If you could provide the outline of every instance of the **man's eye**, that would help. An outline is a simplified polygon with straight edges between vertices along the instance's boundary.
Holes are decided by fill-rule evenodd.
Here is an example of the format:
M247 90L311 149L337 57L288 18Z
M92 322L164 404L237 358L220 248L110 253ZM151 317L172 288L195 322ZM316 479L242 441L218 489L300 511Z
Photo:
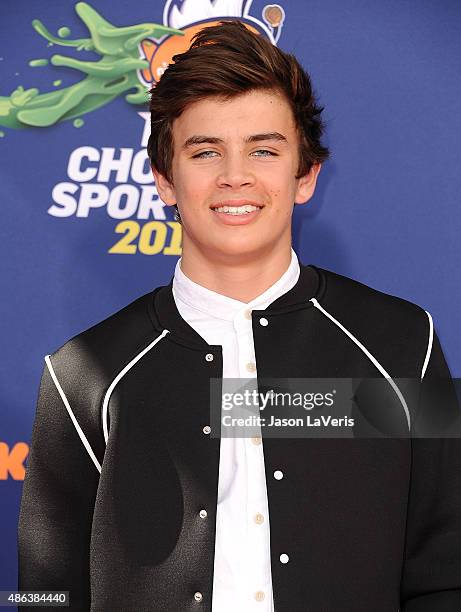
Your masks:
M206 155L205 154L211 153L215 153L217 152L213 151L209 150L211 151L204 151L199 153L192 156L194 158L206 158L210 156Z
M258 150L253 153L259 153L268 154L266 155L257 155L260 156L264 157L268 156L272 156L277 155L271 151L267 150Z

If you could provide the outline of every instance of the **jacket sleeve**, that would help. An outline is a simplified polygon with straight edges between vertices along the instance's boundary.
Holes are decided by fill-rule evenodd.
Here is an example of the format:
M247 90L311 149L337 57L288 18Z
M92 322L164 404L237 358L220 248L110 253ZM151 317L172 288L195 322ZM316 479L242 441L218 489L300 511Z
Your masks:
M45 363L41 381L21 502L18 530L19 590L69 591L70 610L90 610L89 551L93 510L99 478L99 472L84 444L49 370ZM27 606L20 606L21 610L37 609Z
M401 588L401 612L459 612L461 608L461 439L454 428L452 437L417 437L412 439L412 464L407 516L405 551ZM423 420L423 429L453 422L453 417L459 418L459 406L455 388L438 338L435 333L428 365L421 386L423 409L426 413ZM428 408L434 411L431 420ZM424 396L429 397L429 401L424 401Z

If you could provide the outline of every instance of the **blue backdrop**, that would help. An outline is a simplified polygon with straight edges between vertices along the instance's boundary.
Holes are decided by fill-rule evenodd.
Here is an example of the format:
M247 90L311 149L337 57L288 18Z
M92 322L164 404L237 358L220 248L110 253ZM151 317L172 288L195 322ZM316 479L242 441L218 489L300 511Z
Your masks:
M146 88L160 76L165 63L202 21L226 16L239 2L226 0L146 1L91 0L90 6L68 0L62 2L2 0L0 131L2 156L0 190L3 211L1 250L3 298L0 303L4 346L1 364L0 468L0 590L16 588L17 564L16 533L19 504L43 358L70 338L156 286L169 282L180 251L180 229L156 194L144 153L148 133ZM459 136L461 132L461 5L458 0L388 0L379 3L366 0L282 0L276 5L241 0L238 15L286 51L295 53L310 73L324 111L332 159L323 166L315 196L307 206L296 206L293 224L293 245L303 263L313 263L359 280L381 290L414 301L431 312L453 375L461 376L459 246L461 175ZM111 41L101 36L102 17L118 28L133 26L131 30L118 30ZM161 26L180 28L186 35L168 34Z

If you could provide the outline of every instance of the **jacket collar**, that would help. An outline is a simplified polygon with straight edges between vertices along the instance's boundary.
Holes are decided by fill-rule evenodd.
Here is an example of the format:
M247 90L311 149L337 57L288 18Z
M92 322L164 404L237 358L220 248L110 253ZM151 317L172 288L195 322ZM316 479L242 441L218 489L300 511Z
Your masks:
M195 348L203 349L210 346L181 316L177 308L172 291L173 277L169 284L157 288L152 292L148 308L153 325L160 332L167 328L179 342ZM308 300L313 297L320 299L325 289L325 278L321 269L313 265L305 265L300 263L300 274L297 282L290 290L279 297L274 301L263 311L255 309L252 313L283 313L303 306L307 309L313 305Z
M202 318L223 320L233 322L237 314L247 310L263 310L279 297L291 289L297 282L300 272L300 265L295 251L291 247L291 256L289 265L282 275L268 288L250 301L245 302L221 294L205 287L193 281L182 271L180 258L176 264L173 280L173 295L178 305L178 300L189 309L192 308L196 313L200 312ZM184 315L179 307L180 314Z

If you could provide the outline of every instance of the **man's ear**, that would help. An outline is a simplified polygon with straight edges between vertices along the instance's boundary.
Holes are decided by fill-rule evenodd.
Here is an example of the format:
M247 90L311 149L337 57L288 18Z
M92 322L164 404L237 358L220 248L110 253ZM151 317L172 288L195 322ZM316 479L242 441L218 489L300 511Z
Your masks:
M296 191L295 200L295 204L301 204L305 203L310 200L314 193L316 185L318 175L320 171L322 164L320 163L316 163L311 166L310 171L305 175L298 179L298 183Z
M152 166L151 167L158 193L161 199L166 205L171 206L177 204L176 197L174 187L169 181Z

